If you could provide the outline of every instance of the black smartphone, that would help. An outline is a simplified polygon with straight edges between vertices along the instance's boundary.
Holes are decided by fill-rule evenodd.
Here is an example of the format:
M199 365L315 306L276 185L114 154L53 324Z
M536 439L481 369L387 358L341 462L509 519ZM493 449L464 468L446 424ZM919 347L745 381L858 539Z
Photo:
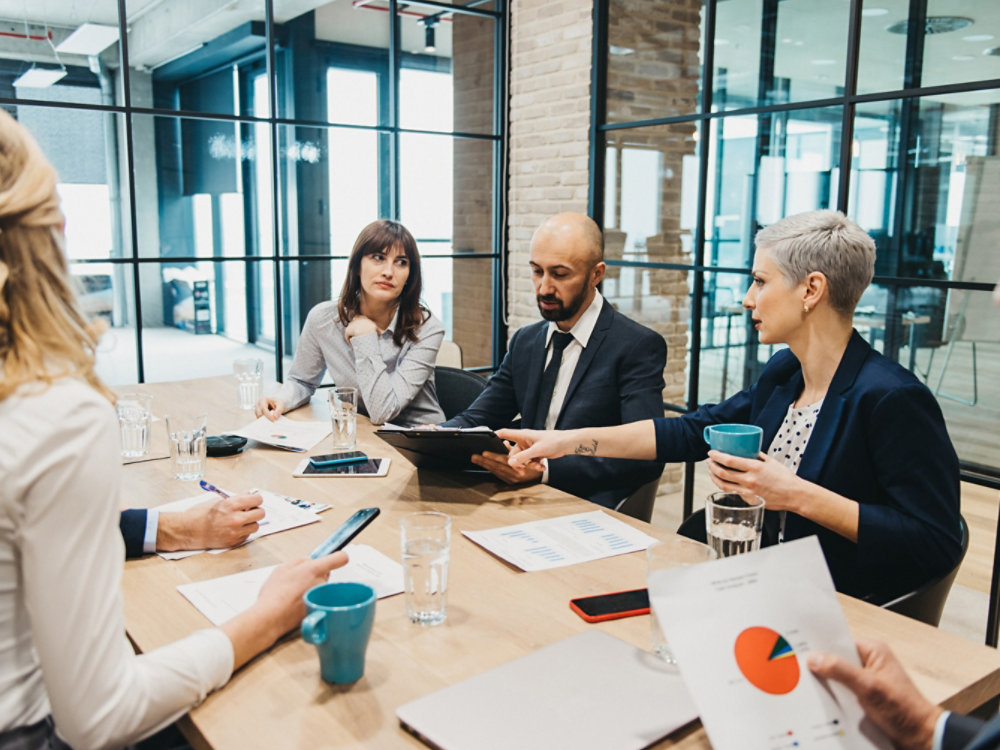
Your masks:
M373 507L359 510L355 513L319 545L313 551L309 557L316 559L330 554L343 548L380 514L380 508Z
M360 451L347 452L317 455L310 457L309 461L313 466L320 467L363 462L368 460L367 455Z
M644 588L578 598L570 600L570 608L588 622L597 622L650 613L648 590Z

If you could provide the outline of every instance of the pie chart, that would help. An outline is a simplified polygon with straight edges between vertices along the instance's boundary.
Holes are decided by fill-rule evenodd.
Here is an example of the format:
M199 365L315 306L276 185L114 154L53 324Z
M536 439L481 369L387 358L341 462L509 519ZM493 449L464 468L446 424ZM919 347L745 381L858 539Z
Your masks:
M784 637L770 628L758 626L744 629L736 639L734 649L737 665L744 677L753 685L765 693L776 695L782 695L790 692L798 685L800 669L794 650Z

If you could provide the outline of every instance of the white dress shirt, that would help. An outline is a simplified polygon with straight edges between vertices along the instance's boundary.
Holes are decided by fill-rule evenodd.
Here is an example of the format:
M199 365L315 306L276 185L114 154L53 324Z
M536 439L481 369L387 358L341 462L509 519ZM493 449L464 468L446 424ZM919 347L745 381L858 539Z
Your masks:
M580 356L587 345L598 320L604 301L602 295L595 290L594 298L573 327L568 332L573 338L564 349L544 426L546 430L554 429ZM546 334L546 357L543 369L547 367L553 355L552 338L554 333L560 331L556 322L550 321ZM548 460L543 460L544 468L541 482L547 484L549 479Z
M573 375L581 354L587 345L598 320L604 301L600 293L595 290L595 295L590 304L568 333L574 338L564 349L545 423L545 430L554 429ZM560 330L555 322L550 321L546 336L546 345L547 351L545 364L547 368L552 356L552 348L551 343L553 334Z
M124 552L119 526L121 459L117 420L112 405L82 381L64 377L47 388L32 384L0 402L0 732L32 724L52 713L58 734L74 748L122 747L171 723L230 679L234 656L229 638L219 629L200 630L182 640L136 657L125 634L121 589Z

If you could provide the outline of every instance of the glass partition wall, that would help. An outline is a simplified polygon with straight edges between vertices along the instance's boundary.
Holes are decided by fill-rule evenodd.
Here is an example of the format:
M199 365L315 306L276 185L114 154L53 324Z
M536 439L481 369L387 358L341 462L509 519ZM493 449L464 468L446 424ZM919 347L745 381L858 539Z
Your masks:
M198 4L148 0L54 0L31 4L0 0L0 106L30 129L59 172L69 258L87 313L104 317L110 325L98 348L98 371L110 384L228 374L232 358L252 353L265 359L267 376L281 378L310 307L338 295L354 239L364 224L381 217L400 219L416 236L424 262L424 303L444 322L448 337L461 344L466 367L492 367L504 342L494 288L500 275L501 171L506 12L499 0L403 3L392 0L204 0Z
M740 303L748 285L755 231L787 215L820 208L842 209L875 237L878 253L875 281L861 300L854 326L874 347L916 373L939 399L967 479L1000 487L1000 443L994 433L1000 414L1000 311L991 305L990 292L1000 274L1000 4L966 0L600 0L595 4L594 127L592 142L592 215L602 220L608 236L609 277L604 294L622 310L663 331L669 343L666 407L678 413L726 398L753 382L774 348L758 345ZM688 467L684 515L690 511L693 484Z

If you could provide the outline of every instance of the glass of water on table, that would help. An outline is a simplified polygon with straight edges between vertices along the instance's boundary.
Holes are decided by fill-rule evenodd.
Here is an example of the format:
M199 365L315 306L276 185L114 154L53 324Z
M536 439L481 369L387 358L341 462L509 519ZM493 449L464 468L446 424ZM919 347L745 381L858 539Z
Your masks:
M356 442L356 430L358 391L353 387L336 387L329 390L329 399L332 427L332 447L334 452L354 450Z
M423 625L438 625L447 618L447 595L450 548L451 519L447 514L431 511L408 514L400 520L401 538L401 551L404 573L404 585L407 615L411 622Z
M705 512L706 533L708 544L715 550L720 558L755 550L760 546L763 525L765 504L763 499L754 495L741 495L736 493L716 492L707 497Z

